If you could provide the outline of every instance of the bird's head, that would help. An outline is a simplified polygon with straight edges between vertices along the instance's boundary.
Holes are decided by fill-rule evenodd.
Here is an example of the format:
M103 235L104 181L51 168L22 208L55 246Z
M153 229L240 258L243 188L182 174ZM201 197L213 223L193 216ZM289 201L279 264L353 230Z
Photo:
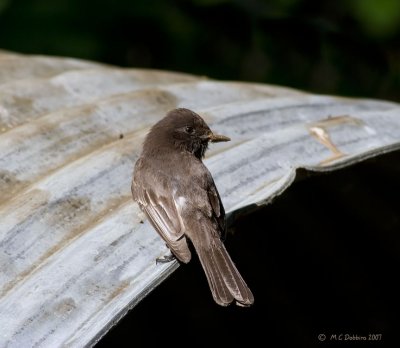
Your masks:
M209 142L217 142L228 141L231 139L225 136L214 134L202 118L194 112L188 109L180 108L171 111L161 120L153 126L148 136L153 139L158 139L161 146L165 145L166 143L175 147L176 148L190 152L200 159L203 158L208 146Z

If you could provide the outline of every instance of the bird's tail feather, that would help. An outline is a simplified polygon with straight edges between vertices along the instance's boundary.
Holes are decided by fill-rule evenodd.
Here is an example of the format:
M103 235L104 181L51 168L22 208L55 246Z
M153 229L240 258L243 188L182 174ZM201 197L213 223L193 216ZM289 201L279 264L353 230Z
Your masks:
M213 246L206 249L203 247L195 247L204 270L214 299L219 305L226 306L230 304L235 299L237 305L244 306L250 306L255 301L252 293L243 279L232 261L223 244L220 240L216 240Z

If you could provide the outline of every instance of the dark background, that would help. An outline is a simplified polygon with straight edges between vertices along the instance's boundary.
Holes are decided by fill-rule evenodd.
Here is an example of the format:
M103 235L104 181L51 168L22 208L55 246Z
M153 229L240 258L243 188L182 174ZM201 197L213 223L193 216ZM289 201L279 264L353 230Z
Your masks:
M328 341L331 334L351 334L357 335L382 334L382 342L361 342L360 346L399 346L398 285L400 245L399 197L400 153L393 153L334 173L304 177L270 205L237 220L232 227L237 231L227 239L227 247L256 298L254 307L246 309L234 307L221 308L214 304L201 268L196 260L182 267L137 306L96 347L167 346L182 347L243 346L297 347L338 346L338 342ZM123 0L0 0L0 48L25 53L76 57L129 67L138 67L180 71L221 79L251 81L289 86L319 93L376 98L400 101L400 0L346 0L324 1L300 0L149 0L145 1ZM317 336L323 332L329 338L319 343ZM342 342L341 346L355 346L356 342Z
M337 0L333 1L303 0L113 0L0 0L0 48L28 53L68 56L90 59L123 66L144 67L188 72L220 79L252 81L290 86L315 92L396 100L400 99L400 0Z

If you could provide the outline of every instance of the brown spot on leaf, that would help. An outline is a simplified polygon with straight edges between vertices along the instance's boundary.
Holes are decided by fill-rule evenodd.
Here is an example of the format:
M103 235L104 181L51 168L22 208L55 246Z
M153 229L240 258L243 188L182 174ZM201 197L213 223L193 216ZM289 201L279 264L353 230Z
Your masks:
M117 297L122 293L123 293L126 288L130 285L130 281L128 280L123 280L125 281L121 281L113 290L108 297L108 301L110 301Z
M9 171L5 170L0 170L0 190L1 194L0 205L6 201L14 196L17 192L23 188L28 186L29 182L25 181L22 181L17 178L16 175Z

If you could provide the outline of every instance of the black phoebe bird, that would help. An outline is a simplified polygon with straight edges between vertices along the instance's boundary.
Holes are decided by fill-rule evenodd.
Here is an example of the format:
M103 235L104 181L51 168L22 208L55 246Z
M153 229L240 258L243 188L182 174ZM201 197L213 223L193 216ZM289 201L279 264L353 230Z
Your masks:
M191 241L198 255L207 278L214 299L219 305L228 306L234 299L239 306L248 306L254 303L254 297L229 256L221 240L226 229L224 208L212 176L202 161L209 142L230 141L228 137L214 134L200 116L191 110L180 108L171 111L161 120L152 127L144 142L142 153L135 166L132 184L133 197L177 259L186 264L192 259L187 240ZM164 262L172 258L165 257Z

